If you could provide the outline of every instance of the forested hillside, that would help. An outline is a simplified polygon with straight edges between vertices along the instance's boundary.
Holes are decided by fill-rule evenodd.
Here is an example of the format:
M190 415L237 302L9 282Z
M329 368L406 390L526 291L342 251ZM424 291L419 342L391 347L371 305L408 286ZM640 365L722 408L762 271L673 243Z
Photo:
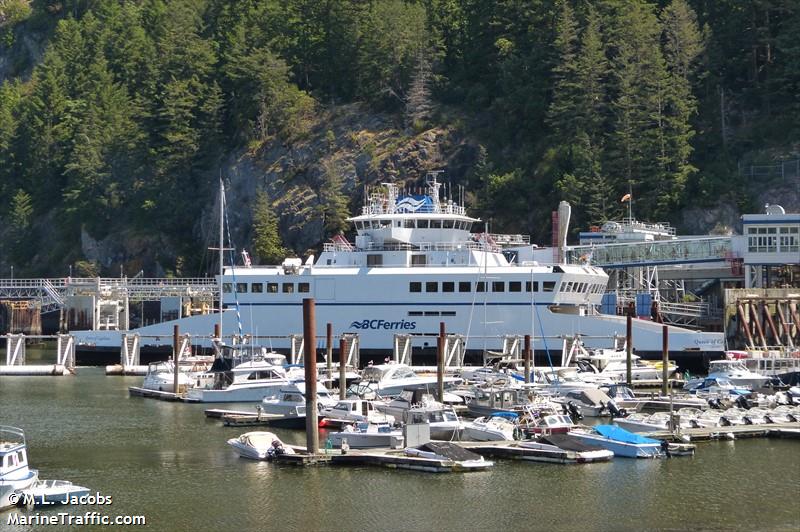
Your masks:
M632 190L637 217L681 224L681 212L713 209L722 204L755 213L766 189L779 202L798 188L787 180L753 182L739 168L797 156L800 143L800 5L796 0L496 0L1 0L0 13L0 278L14 265L16 275L65 275L69 264L83 272L199 275L214 269L205 259L219 175L229 181L234 194L234 240L262 261L275 260L286 247L303 254L346 226L343 219L360 208L364 186L389 179L420 187L426 170L445 168L449 184L466 186L471 213L492 221L492 230L531 233L539 242L548 242L550 212L562 198L573 203L574 226L581 227L621 214L620 197Z

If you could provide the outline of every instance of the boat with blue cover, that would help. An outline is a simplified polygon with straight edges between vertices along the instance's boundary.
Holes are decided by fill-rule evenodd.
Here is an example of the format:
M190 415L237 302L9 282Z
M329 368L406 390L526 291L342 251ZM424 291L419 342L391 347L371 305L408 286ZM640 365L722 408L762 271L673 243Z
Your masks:
M565 436L589 445L598 446L613 451L616 456L635 458L655 458L662 457L664 453L661 441L635 434L614 425L598 425L590 428L578 429L568 432Z

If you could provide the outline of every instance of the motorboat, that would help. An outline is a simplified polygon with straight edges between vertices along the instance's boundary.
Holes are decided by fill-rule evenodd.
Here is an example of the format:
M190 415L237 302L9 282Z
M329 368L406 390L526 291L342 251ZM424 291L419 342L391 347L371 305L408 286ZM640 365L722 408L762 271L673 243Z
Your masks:
M770 423L787 423L800 421L800 413L797 412L794 407L786 405L780 405L768 411L765 416Z
M575 427L573 420L570 416L562 411L561 406L555 403L552 403L547 406L535 405L527 405L523 415L520 419L520 426L525 434L532 437L554 434L565 433Z
M161 361L150 363L142 385L142 389L174 393L175 374L173 361ZM178 382L179 391L185 391L196 385L198 377L207 371L211 365L212 361L209 357L201 357L196 360L185 360L179 361Z
M389 423L375 423L362 422L346 426L341 432L335 432L329 433L329 438L334 448L341 448L345 442L348 448L354 449L377 448L401 448L404 443L404 437L402 431L394 428Z
M89 494L90 492L89 488L75 485L71 482L63 480L39 480L30 487L20 491L17 503L17 506L26 506L43 507L61 504L70 504L73 500Z
M214 368L209 372L197 377L200 386L196 385L188 390L187 401L198 402L261 402L263 398L269 395L273 395L292 382L284 366L275 364L275 359L258 358L239 363L229 370L214 371Z
M464 424L463 435L463 440L478 441L507 441L519 439L519 415L513 412L496 412L490 416L477 418L473 421Z
M336 401L319 412L324 418L319 425L323 426L328 426L335 422L348 424L365 422L370 423L386 424L393 425L396 418L378 409L378 402L362 399L346 399Z
M645 437L632 433L614 425L598 425L588 428L576 429L567 433L566 437L577 440L585 444L601 447L612 451L615 456L634 458L656 458L664 455L661 441Z
M259 406L261 412L266 414L283 416L282 426L293 426L300 429L305 425L306 410L306 387L304 382L297 381L289 383L270 395L264 397ZM326 408L332 407L336 402L329 390L320 383L317 383L317 408L320 413Z
M624 349L620 350L599 349L594 351L586 358L599 369L598 375L606 377L616 382L625 382L627 378L627 353ZM631 354L631 378L635 381L655 381L663 378L663 371L661 363L653 364L642 361L639 356ZM668 369L668 376L672 376L678 369L674 362L669 362Z
M708 378L719 378L729 380L735 387L755 389L762 387L770 380L769 376L761 375L749 370L742 361L736 360L712 360L709 365L709 369Z
M295 454L295 451L290 447L285 446L278 436L271 432L261 431L255 431L242 434L236 438L231 438L227 442L240 457L256 460L270 460L275 456L281 454Z
M18 493L32 487L38 479L38 471L28 467L27 448L24 432L19 428L8 426L0 426L0 511L15 505L19 499Z
M746 424L753 425L758 425L770 423L772 422L768 419L769 411L763 408L756 407L746 410L743 415L743 418Z
M624 418L615 418L614 423L625 430L636 433L667 431L671 431L670 418L670 414L666 412L658 412L652 414L638 413L634 413ZM696 425L691 418L681 416L676 414L675 419L677 422L675 429L695 428Z
M609 461L615 456L613 451L597 446L587 445L563 434L552 434L533 441L523 441L512 444L527 451L519 457L525 460L555 463L589 463Z
M700 383L695 382L689 387L687 391L700 397L718 396L723 397L736 397L751 394L752 390L739 387L735 385L727 379L720 377L706 377Z
M444 405L436 401L431 401L414 405L406 411L403 418L403 422L407 424L412 423L427 423L429 427L430 439L451 441L460 439L465 424L460 420L453 407L448 405Z
M581 415L591 417L598 417L612 414L609 408L609 403L613 404L611 398L599 389L586 389L582 390L572 390L565 393L560 397L554 399L558 403L569 405L569 403L573 403L579 408Z
M554 369L550 371L538 370L535 373L535 387L537 390L555 394L564 394L574 390L597 390L600 384L596 382L591 382L585 378L586 372L579 372L577 368L573 367Z
M438 385L437 376L420 376L409 366L402 364L389 363L384 364L368 366L362 370L362 383L372 388L382 397L389 397L398 395L405 389L417 389L436 390ZM445 388L453 387L461 382L461 378L446 376L443 378Z
M486 460L481 455L472 452L451 442L429 442L418 447L404 449L404 454L408 456L446 462L451 465L452 469L456 471L478 471L487 469L494 466L494 462Z
M471 391L473 396L467 404L468 413L474 417L489 416L498 412L515 412L522 415L528 406L544 403L549 407L551 402L549 397L545 398L534 386L511 388L503 387L499 388L492 385L480 387L476 385Z

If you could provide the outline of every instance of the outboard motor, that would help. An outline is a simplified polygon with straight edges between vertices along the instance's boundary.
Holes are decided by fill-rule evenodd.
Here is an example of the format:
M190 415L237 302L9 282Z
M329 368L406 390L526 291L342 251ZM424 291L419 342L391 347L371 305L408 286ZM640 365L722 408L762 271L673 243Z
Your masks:
M713 409L718 409L716 410L722 409L721 399L719 398L712 398L708 399L708 401L709 406Z
M570 417L573 419L573 422L584 419L578 406L572 401L567 401L567 409L568 407Z
M620 417L625 417L627 413L625 409L617 407L617 406L613 400L611 400L607 403L606 407L609 412L613 418Z
M667 458L671 458L671 454L669 448L669 442L666 440L661 440L661 442L660 446L661 450Z
M735 405L740 408L745 409L750 409L750 403L745 395L740 395L735 401Z

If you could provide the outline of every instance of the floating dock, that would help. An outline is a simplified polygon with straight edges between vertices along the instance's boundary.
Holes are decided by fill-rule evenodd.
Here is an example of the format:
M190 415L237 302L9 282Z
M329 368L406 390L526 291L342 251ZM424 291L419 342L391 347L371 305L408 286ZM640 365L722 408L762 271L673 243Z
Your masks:
M722 439L735 439L765 437L800 437L800 421L791 423L746 425L699 428L682 428L679 432L659 431L643 433L647 437L672 441L684 441L688 437L691 442L708 441Z

